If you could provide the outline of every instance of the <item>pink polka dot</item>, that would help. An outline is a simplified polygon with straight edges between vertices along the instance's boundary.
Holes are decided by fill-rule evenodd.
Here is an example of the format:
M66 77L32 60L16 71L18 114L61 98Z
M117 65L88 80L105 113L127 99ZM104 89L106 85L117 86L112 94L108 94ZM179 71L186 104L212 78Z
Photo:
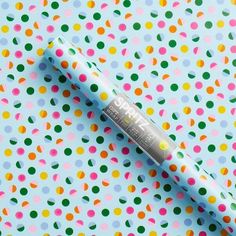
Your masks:
M86 25L86 28L89 30L93 29L93 23L92 22L88 22Z
M120 32L121 31L125 31L126 29L126 25L124 24L120 24L119 27Z
M193 178L188 178L188 181L187 179L188 184L192 186L193 185L195 184L195 179Z
M92 49L88 49L87 52L88 57L89 56L93 56L94 54L94 50Z
M159 214L163 216L164 214L165 216L167 212L166 208L162 208L159 210Z
M178 200L179 199L183 199L184 197L184 193L182 192L178 192L177 195Z
M81 74L79 75L79 79L81 82L85 82L87 79L86 75L85 74Z
M16 96L20 94L20 90L18 88L14 88L12 91L12 93L15 97Z
M35 225L31 225L29 228L29 231L33 233L37 231L37 227Z
M204 114L204 110L202 108L198 108L196 111L196 114L200 116Z
M58 49L56 50L56 54L58 57L62 57L63 55L63 50L62 49Z
M53 112L52 115L53 118L56 119L60 118L60 113L58 112Z
M48 26L47 27L47 32L51 33L54 32L54 26L50 25Z
M135 164L136 168L138 168L138 169L143 167L143 165L142 161L136 161Z
M19 32L21 29L21 25L19 24L17 24L14 26L14 30L17 32Z
M55 93L57 93L59 90L59 86L55 85L54 84L51 88L51 91Z
M232 53L236 53L236 46L232 46L230 49L230 50Z
M166 48L165 47L161 47L159 50L159 53L162 55L166 54Z
M88 217L94 217L95 215L95 211L93 210L88 210L87 213Z
M134 208L132 207L127 207L126 212L129 214L133 214L134 210Z
M165 22L163 21L159 21L157 25L158 25L159 28L164 28L165 26Z
M125 147L123 148L122 149L122 153L125 155L129 154L129 148Z
M24 182L26 178L25 175L22 174L18 176L18 179L20 182Z
M229 83L228 85L228 89L232 91L235 90L236 85L233 83Z
M198 26L197 22L192 22L191 24L191 28L194 30L198 28Z
M97 178L97 173L94 172L90 174L91 181L92 180L96 180Z
M236 143L235 141L232 145L232 147L235 151L236 149Z
M129 91L131 89L131 85L129 83L125 83L123 86L123 87L125 91Z
M60 216L62 214L62 210L58 208L56 209L55 209L54 213L56 216Z
M236 19L231 19L229 22L230 26L232 26L232 27L236 26Z
M201 147L198 145L196 145L196 147L195 145L193 149L195 153L199 153L201 151Z
M23 213L21 212L16 212L15 217L18 219L22 219L23 217Z
M220 204L218 207L219 211L224 212L226 210L226 206L224 204Z
M91 153L95 153L97 149L96 148L95 146L90 146L89 149L90 154Z
M199 233L199 236L207 236L206 232L202 231Z
M23 148L19 148L18 147L17 152L19 155L23 155L25 152Z
M195 86L197 89L201 89L203 86L202 82L197 82L196 81Z
M52 157L55 157L57 154L57 150L55 149L51 149L49 153Z
M156 89L158 92L162 92L164 89L163 85L158 85L157 84Z
M21 58L22 56L22 52L20 51L16 51L15 54L16 59L17 58Z

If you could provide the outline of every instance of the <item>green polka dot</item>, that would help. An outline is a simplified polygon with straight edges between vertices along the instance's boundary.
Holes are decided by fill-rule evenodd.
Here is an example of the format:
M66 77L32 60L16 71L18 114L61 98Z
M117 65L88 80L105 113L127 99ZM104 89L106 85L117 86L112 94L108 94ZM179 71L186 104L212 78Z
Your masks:
M172 48L174 48L177 44L178 43L174 40L170 40L169 42L169 46Z
M59 3L55 1L51 3L52 10L53 9L58 9L59 7Z
M37 218L38 214L37 211L31 211L30 213L30 217L33 218Z
M137 22L133 24L133 29L135 30L139 30L141 28L141 24Z
M209 108L210 109L214 107L214 105L213 101L207 101L206 105L208 109Z
M103 49L105 46L104 42L100 41L97 43L97 48L99 49Z
M131 1L129 0L124 0L123 2L123 6L127 8L131 6Z
M235 58L232 62L232 64L235 68L236 66L236 60Z
M133 81L137 81L139 77L138 74L134 73L132 74L131 75L131 80Z
M25 14L21 16L22 23L23 22L27 22L29 20L29 16Z
M140 197L135 197L134 199L134 203L137 205L141 204L142 200Z
M66 148L64 151L64 153L66 156L70 156L72 154L72 150L70 148Z
M104 138L102 136L98 136L96 139L96 141L98 144L102 144L104 142Z
M107 172L108 168L106 165L102 165L100 168L100 172L105 173Z
M103 209L102 211L102 215L106 217L106 215L107 217L110 213L108 209Z
M72 228L66 228L65 232L66 232L67 235L73 235L73 231L74 232Z
M101 18L101 14L97 12L93 14L94 21L95 20L100 20Z
M216 231L217 228L215 224L210 224L209 226L209 230L212 232Z
M68 199L63 199L62 201L62 205L66 207L69 206L70 202Z
M206 123L202 121L203 122L199 122L198 125L198 126L200 129L204 129L206 127Z
M23 64L18 64L17 67L16 67L18 72L23 72L25 68Z
M211 21L206 21L205 24L205 28L209 29L212 28L213 25Z
M165 192L167 192L171 191L171 185L169 184L165 184L163 188Z
M26 91L28 95L30 95L34 94L34 88L32 87L28 87Z
M90 90L93 92L97 92L98 90L98 86L96 84L92 84L90 87Z
M177 91L178 89L178 85L176 84L171 84L170 89L173 91Z
M24 142L26 146L30 146L32 144L32 140L30 138L26 138L24 141Z
M214 152L216 148L215 145L212 144L208 146L208 151L210 152Z
M165 17L168 19L171 19L173 15L174 14L170 11L168 11L165 13Z
M200 195L205 195L207 192L208 191L204 188L200 188L198 191Z
M208 80L210 77L210 73L208 72L204 72L202 76L205 80Z
M54 128L54 130L56 133L60 133L62 131L62 127L60 125L56 125Z
M202 0L195 0L195 4L198 6L201 6L202 4Z
M60 75L58 79L60 83L65 83L67 79L66 78L64 75Z
M70 110L70 106L68 104L64 104L62 107L62 109L64 112L68 112Z
M100 189L98 186L93 186L92 188L92 192L96 194L97 193L99 193Z
M137 229L138 233L143 234L145 231L145 227L143 226L139 226Z
M163 68L167 68L168 66L168 62L166 61L162 61L161 64L162 69Z
M69 26L67 24L63 24L61 27L61 29L63 32L67 32L69 30Z
M21 188L20 190L20 194L23 196L27 195L28 193L28 192L27 188Z
M31 176L32 175L36 173L36 169L34 167L30 167L29 169L28 167L28 172Z
M174 214L177 215L181 214L181 208L179 207L175 207L173 210Z

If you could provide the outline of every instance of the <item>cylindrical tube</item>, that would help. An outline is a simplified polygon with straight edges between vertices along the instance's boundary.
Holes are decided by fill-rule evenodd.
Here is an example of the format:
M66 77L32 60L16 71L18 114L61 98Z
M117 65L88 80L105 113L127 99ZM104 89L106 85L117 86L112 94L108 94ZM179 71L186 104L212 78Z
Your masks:
M74 84L93 102L126 134L153 160L164 170L168 173L171 178L181 187L203 208L225 229L231 234L236 235L236 200L227 192L204 170L187 155L169 138L167 134L152 121L147 118L136 105L131 102L129 98L118 89L118 87L105 78L101 72L94 63L88 61L78 49L61 37L59 37L53 40L45 51L45 57L70 80Z

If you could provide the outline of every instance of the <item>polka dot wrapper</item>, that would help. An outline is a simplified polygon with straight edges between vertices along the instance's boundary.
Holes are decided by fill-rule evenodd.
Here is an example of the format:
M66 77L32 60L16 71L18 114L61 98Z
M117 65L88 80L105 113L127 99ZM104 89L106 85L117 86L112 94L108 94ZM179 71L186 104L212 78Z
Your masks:
M193 1L99 1L4 1L0 2L1 13L0 24L0 61L0 151L1 155L0 190L0 230L2 235L152 235L172 236L179 235L229 235L182 190L134 144L100 113L95 110L95 106L84 96L59 72L53 69L43 56L43 50L57 35L62 35L75 45L93 62L97 64L105 76L115 83L152 119L157 122L173 140L231 194L235 196L236 156L235 130L236 126L235 68L236 64L235 29L235 1L203 1L199 0Z

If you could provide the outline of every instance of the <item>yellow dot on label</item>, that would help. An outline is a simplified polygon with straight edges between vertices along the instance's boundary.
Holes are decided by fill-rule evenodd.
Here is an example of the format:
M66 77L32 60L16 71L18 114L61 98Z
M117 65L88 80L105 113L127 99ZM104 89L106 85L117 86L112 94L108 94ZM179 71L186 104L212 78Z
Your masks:
M9 27L7 25L3 25L1 28L1 30L3 33L7 33L9 31Z
M121 173L117 170L113 170L115 171L112 171L112 177L115 178L119 178L120 174Z
M10 117L10 112L6 111L5 110L2 114L3 119L9 119Z
M221 114L225 113L226 109L224 106L219 106L218 108L218 112Z
M158 235L155 231L151 231L149 234L149 236L158 236Z
M114 211L113 211L116 216L117 216L121 215L122 211L121 208L115 208Z
M80 109L76 109L74 112L74 114L76 117L80 117L82 115L82 111Z
M216 201L216 197L214 196L209 196L208 199L208 201L210 204L214 204Z
M10 157L12 154L12 150L8 148L9 149L5 149L4 154L6 157Z
M38 90L40 94L43 94L47 92L47 88L44 86L40 86Z
M153 115L154 113L154 109L150 107L148 107L146 111L147 115Z
M187 91L188 90L192 87L191 86L190 84L186 82L187 83L185 83L182 85L183 89Z
M164 130L168 130L170 128L170 124L168 122L164 122L162 125L162 127Z
M8 57L10 55L10 51L7 49L3 49L2 52L2 56L4 57Z
M223 20L219 20L217 23L217 27L219 28L223 28L224 26L224 21Z
M159 148L164 151L168 149L169 147L169 146L167 142L163 140L163 142L162 140L159 144Z
M106 92L102 92L100 95L101 100L105 101L106 100L108 99L108 94Z
M115 47L110 47L109 49L109 53L113 55L116 54L117 50Z
M79 31L81 29L81 25L77 23L73 25L73 29L76 31Z
M187 45L182 45L180 49L182 51L180 52L187 53L189 49Z
M42 180L46 180L48 177L48 176L47 172L42 172L40 173L40 177Z
M227 144L224 143L220 145L220 150L222 151L226 151L228 148Z
M48 217L50 214L49 210L46 209L42 211L42 216L44 217Z
M153 25L152 22L148 21L150 22L146 22L145 25L145 27L148 29L152 29Z
M77 147L76 151L78 155L79 154L80 155L84 153L84 148L82 147Z

